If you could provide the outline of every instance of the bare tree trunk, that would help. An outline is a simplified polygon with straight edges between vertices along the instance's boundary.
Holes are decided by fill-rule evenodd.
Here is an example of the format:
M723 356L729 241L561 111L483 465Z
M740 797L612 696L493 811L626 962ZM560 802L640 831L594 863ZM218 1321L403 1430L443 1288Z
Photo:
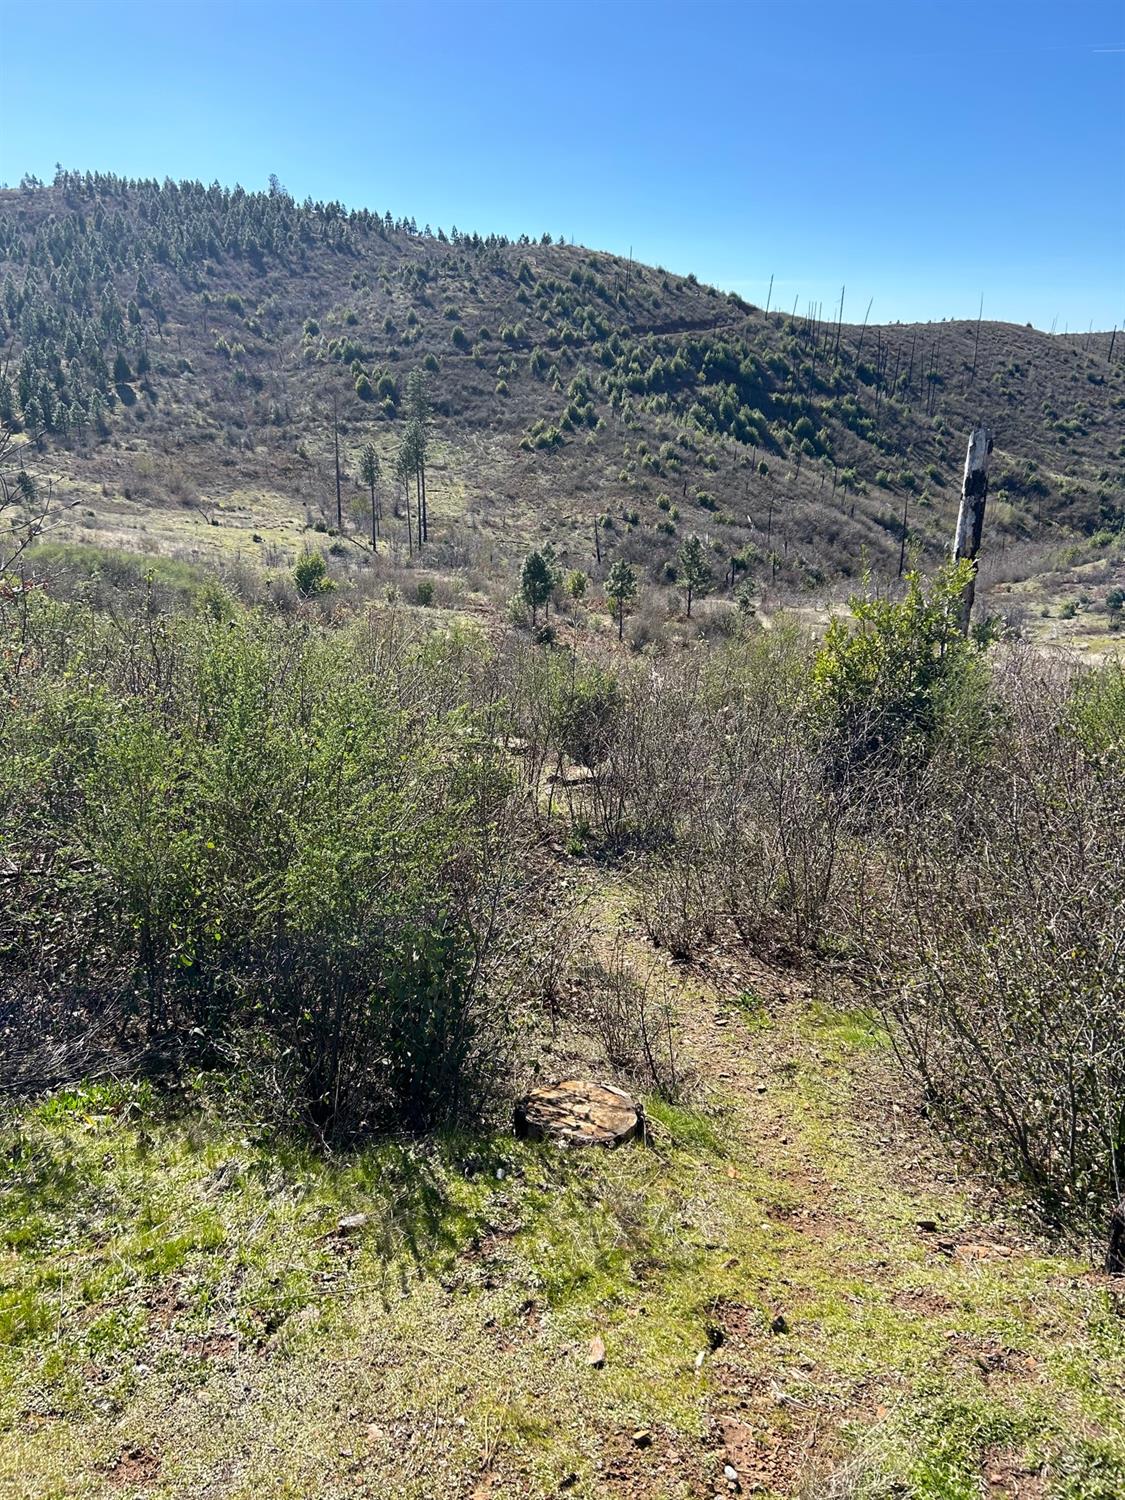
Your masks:
M966 388L971 388L975 380L977 370L981 324L983 313L983 294L982 292L975 332L973 363Z
M968 441L961 498L953 549L954 560L968 559L972 564L972 573L966 583L961 602L960 625L962 634L967 636L975 593L976 561L982 539L988 483L988 461L993 448L992 436L989 428L982 425L973 431Z
M857 366L861 355L869 316L873 302L873 296L869 301L865 314L856 353L856 358Z
M338 408L338 399L334 393L333 398L333 424L337 521L337 530L343 532L341 481L339 450Z

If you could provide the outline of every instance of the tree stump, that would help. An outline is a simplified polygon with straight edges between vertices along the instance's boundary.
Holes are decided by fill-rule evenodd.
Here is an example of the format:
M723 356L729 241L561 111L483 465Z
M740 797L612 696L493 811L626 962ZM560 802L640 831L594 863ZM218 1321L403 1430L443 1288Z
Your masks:
M624 1091L606 1084L572 1079L552 1082L531 1090L516 1106L514 1123L516 1136L532 1140L550 1140L566 1146L602 1146L611 1149L634 1139L640 1132L643 1116L639 1105Z

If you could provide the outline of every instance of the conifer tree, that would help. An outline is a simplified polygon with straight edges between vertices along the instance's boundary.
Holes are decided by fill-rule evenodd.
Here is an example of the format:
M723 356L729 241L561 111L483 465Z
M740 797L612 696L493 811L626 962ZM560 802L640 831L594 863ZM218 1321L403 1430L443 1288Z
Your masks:
M554 578L550 567L542 552L536 549L528 554L524 561L521 573L521 596L532 611L532 623L536 626L539 607L548 603L554 583Z
M638 582L635 569L621 558L612 564L605 586L606 596L611 600L617 621L619 640L623 640L623 624L626 607L636 596L638 591Z
M378 456L372 444L367 443L362 451L360 461L360 476L363 483L369 488L370 496L371 531L372 547L373 551L377 551L378 541L378 512L376 490L380 472L380 466Z
M707 561L702 542L693 534L684 541L679 553L679 577L684 587L686 595L686 616L691 619L693 596L705 594L713 580L712 571Z

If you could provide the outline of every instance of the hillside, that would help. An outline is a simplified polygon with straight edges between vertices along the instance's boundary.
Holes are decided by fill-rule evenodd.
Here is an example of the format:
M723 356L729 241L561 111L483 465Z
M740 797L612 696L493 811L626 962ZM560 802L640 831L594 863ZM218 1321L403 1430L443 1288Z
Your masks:
M291 567L313 528L336 528L332 411L338 409L346 528L361 541L371 530L358 453L370 441L382 461L383 540L405 553L405 519L395 519L394 457L402 437L407 373L424 368L434 409L429 469L430 565L498 575L532 543L550 538L560 556L599 575L595 549L640 562L650 583L673 582L677 547L692 532L709 543L716 575L804 593L871 569L892 578L898 571L904 516L909 542L933 562L953 529L966 429L984 419L995 431L988 569L1010 583L1067 564L1090 572L1092 609L1116 574L1103 560L1125 517L1125 339L1105 333L1056 338L1024 326L966 323L838 327L828 309L763 310L661 269L541 238L486 238L326 204L296 203L281 189L266 194L61 173L54 184L0 192L0 420L20 428L36 471L72 509L56 536L180 558ZM357 546L333 566L369 566Z

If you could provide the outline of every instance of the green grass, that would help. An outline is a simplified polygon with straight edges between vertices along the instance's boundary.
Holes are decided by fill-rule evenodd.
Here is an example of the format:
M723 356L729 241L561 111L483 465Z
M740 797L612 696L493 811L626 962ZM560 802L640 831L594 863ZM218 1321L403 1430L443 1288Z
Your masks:
M229 1496L469 1494L483 1479L497 1495L602 1494L597 1463L644 1425L678 1463L632 1453L649 1494L689 1495L718 1474L705 1440L712 1419L733 1411L764 1455L798 1454L787 1470L763 1468L761 1495L822 1494L829 1470L846 1463L854 1500L978 1500L991 1470L1034 1469L1052 1500L1109 1500L1125 1481L1125 1331L1104 1286L1067 1258L1037 1247L977 1261L938 1254L918 1219L969 1227L976 1211L962 1189L873 1142L855 1091L887 1077L885 1050L863 1017L793 1002L722 1036L743 1082L683 1105L647 1100L653 1143L608 1154L563 1152L495 1136L381 1143L352 1155L328 1158L235 1118L204 1079L174 1109L149 1087L109 1084L62 1092L8 1118L0 1163L0 1493L23 1496L120 1494L122 1454L146 1454L145 1494L190 1496L216 1484ZM341 1216L364 1212L368 1223L353 1236L334 1233ZM605 1368L587 1362L593 1336L605 1342Z

